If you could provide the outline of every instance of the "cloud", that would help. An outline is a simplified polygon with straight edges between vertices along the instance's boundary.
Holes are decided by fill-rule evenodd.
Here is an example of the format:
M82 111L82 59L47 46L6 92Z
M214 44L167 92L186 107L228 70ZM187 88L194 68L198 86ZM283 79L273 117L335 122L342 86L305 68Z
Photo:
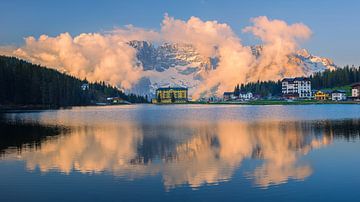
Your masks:
M297 50L299 42L310 37L311 33L310 29L301 23L297 23L289 25L285 22L280 20L270 20L264 16L251 19L253 25L247 27L242 31L250 33L259 38L263 43L262 57L257 58L253 55L250 48L242 45L240 39L227 24L222 24L215 21L203 21L197 17L192 17L187 21L177 20L166 15L162 25L161 33L164 39L176 43L188 43L193 44L200 53L208 57L219 57L220 61L216 70L210 72L192 96L196 99L202 95L209 95L211 90L216 88L218 94L232 89L237 83L260 80L272 80L281 78L283 76L290 76L303 75L304 73L301 68L289 62L289 55L293 53Z
M304 74L303 70L298 66L290 62L288 56L297 50L300 42L310 37L312 31L305 25L300 23L290 24L280 20L271 20L264 16L251 19L252 25L243 29L244 33L249 33L260 39L263 44L261 57L257 58L252 53L250 47L242 45L241 40L234 32L229 25L215 21L204 21L196 17L190 17L187 21L176 19L165 14L160 31L148 30L130 25L102 33L84 33L73 37L67 32L54 37L42 35L37 39L31 36L25 39L25 44L17 49L11 48L0 48L0 53L14 56L64 71L81 78L86 78L91 81L97 81L102 80L124 89L129 89L144 76L148 75L137 60L135 50L126 43L132 40L144 40L152 42L164 42L192 44L203 57L218 57L220 60L216 69L205 74L203 80L194 92L193 98L211 94L214 88L218 96L223 92L231 90L238 83L260 80L271 80L278 79L284 76L298 76Z
M220 44L232 42L236 41L238 39L235 34L232 30L231 27L226 24L222 24L215 21L203 21L199 18L195 17L191 17L188 21L179 20L165 15L163 22L162 21L161 34L163 40L175 43L189 43L195 46L198 52L205 56L210 57L217 55L217 49Z
M13 148L6 149L3 159L8 160L21 160L25 162L28 170L32 171L38 168L43 172L58 171L69 174L76 170L82 173L95 173L108 172L115 176L131 180L153 175L161 175L166 189L177 187L185 184L193 188L198 188L205 184L217 184L231 179L236 171L242 164L245 159L258 159L261 163L254 168L245 172L246 177L253 180L256 185L265 188L274 184L286 183L290 179L302 180L311 175L313 171L309 163L298 160L310 151L331 144L331 137L325 133L319 136L321 132L314 130L315 126L307 123L269 121L271 122L253 122L225 121L213 123L198 121L186 121L179 125L172 122L167 123L168 127L165 131L172 131L173 135L163 136L156 130L156 126L150 130L138 123L130 122L112 123L105 119L100 120L81 117L66 119L62 123L72 128L64 134L43 141L40 148L25 144L19 151ZM60 116L52 120L44 119L44 123L53 124L64 118ZM300 124L306 124L300 127L308 129L306 131L298 130ZM184 130L190 133L183 134Z
M281 78L283 76L295 76L304 74L303 70L300 67L289 62L289 55L296 52L298 50L299 42L308 39L311 35L311 30L305 25L301 23L297 23L289 25L285 22L280 20L270 20L265 16L261 16L256 18L251 19L252 25L243 29L244 32L251 33L262 41L263 45L261 57L254 63L255 65L250 68L248 73L248 77L251 80L273 80Z
M136 51L127 44L128 40L139 39L150 39L155 40L157 33L138 28L132 26L128 26L122 29L114 29L113 31L105 33L84 33L77 36L73 37L68 33L63 33L55 37L51 37L46 35L41 35L37 40L32 36L25 38L25 45L16 49L8 49L2 51L3 54L10 55L22 58L34 63L37 63L63 71L81 78L86 78L91 81L98 81L102 80L125 89L128 89L141 78L142 67L137 64L135 57Z
M218 91L222 92L231 88L237 83L242 80L253 58L249 47L245 47L241 44L240 40L233 31L230 26L214 21L203 21L196 17L192 17L187 21L177 20L166 15L162 25L161 34L164 40L176 43L188 43L194 45L199 53L208 57L219 57L220 61L217 69L209 73L204 81L194 93L193 97L196 98L215 87L219 87Z

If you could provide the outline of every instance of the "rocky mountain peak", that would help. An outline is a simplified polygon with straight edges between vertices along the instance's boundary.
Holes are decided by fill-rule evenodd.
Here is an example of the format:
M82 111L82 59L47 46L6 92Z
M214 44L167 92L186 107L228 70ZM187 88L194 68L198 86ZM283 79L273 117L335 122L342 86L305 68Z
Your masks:
M142 66L146 76L140 80L138 84L133 87L132 91L139 94L153 94L158 87L175 86L185 86L189 88L190 95L206 76L211 71L217 68L220 58L215 57L211 58L203 56L199 53L193 45L189 44L167 43L159 44L155 44L145 41L131 41L127 44L136 49L136 56L139 63ZM289 55L289 62L302 67L306 75L309 75L315 72L322 71L329 69L333 69L337 67L330 59L311 55L306 49L302 49L292 55ZM263 45L257 45L249 47L256 58L260 58L263 50Z

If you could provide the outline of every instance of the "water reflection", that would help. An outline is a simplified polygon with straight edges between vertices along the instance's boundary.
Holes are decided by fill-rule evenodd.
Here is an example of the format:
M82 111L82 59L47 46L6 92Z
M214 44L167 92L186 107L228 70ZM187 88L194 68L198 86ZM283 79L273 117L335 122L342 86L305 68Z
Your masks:
M67 133L69 131L66 127L60 126L50 126L44 125L37 123L26 123L19 121L9 122L3 119L0 114L0 129L1 133L0 138L0 156L5 152L11 152L17 151L21 153L24 150L28 148L36 147L40 146L45 139Z
M360 120L330 121L303 121L283 122L279 121L257 122L225 121L214 122L198 121L191 120L180 123L170 122L165 125L159 124L149 124L134 122L113 123L98 121L92 124L83 124L77 123L65 130L60 130L58 126L48 125L35 125L36 129L26 131L27 139L14 144L6 139L2 142L3 160L20 160L26 162L26 167L30 172L38 168L43 172L57 171L69 174L74 170L85 173L109 172L115 176L131 179L140 178L144 176L160 174L166 189L184 185L195 188L205 184L215 184L232 179L236 169L240 168L245 159L256 159L261 161L256 168L242 173L246 178L250 178L255 185L266 188L270 185L284 183L290 179L303 180L313 173L310 163L300 159L312 150L331 144L334 138L343 138L350 139L359 137ZM19 133L24 138L24 130L12 131L10 126L2 123L2 129L6 128L8 136ZM15 128L30 127L29 125L17 123ZM55 135L49 139L48 135Z

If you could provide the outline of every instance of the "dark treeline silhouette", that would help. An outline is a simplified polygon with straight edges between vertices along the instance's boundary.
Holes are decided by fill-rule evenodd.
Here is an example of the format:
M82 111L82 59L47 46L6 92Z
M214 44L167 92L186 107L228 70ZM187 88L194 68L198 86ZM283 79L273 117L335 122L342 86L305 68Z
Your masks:
M352 141L360 138L360 129L359 131L360 125L360 119L347 119L347 120L327 121L320 122L320 125L318 122L318 130L323 128L324 134L329 135L334 135L335 138L339 139L343 139L348 141Z
M255 94L261 95L262 97L270 95L276 96L277 95L281 95L281 81L259 81L255 82L251 82L246 84L237 85L235 88L234 94L240 95L238 94L241 92L251 92Z
M9 121L4 118L2 118L0 113L0 129L1 133L0 150L0 158L4 150L10 147L12 148L16 147L20 151L23 146L34 148L39 147L43 141L47 138L69 133L71 129L62 126L54 125L56 126L48 125L44 125L37 123L28 123L21 121L17 121L13 122Z
M326 71L316 73L309 77L311 81L312 85L312 89L319 89L339 87L349 85L353 83L360 82L360 67L353 67L346 66L343 68L338 68L334 70L324 70ZM246 92L250 92L264 96L272 95L273 96L277 96L281 95L281 80L277 81L262 81L252 82L235 86L234 90L234 94L237 94L242 91Z
M310 77L312 84L312 88L315 89L330 88L343 86L352 84L353 83L360 82L360 67L352 67L346 66L343 68L339 68L335 70L331 71L330 70L326 70L322 72L316 73Z
M96 102L105 102L107 97L119 97L131 103L140 103L147 102L146 98L132 94L127 95L120 90L103 82L89 83L85 80L81 80L73 76L61 73L56 70L29 63L29 62L12 57L0 56L0 105L11 106L45 106L51 108L71 106L77 106L94 104ZM88 89L82 89L82 85L88 83Z

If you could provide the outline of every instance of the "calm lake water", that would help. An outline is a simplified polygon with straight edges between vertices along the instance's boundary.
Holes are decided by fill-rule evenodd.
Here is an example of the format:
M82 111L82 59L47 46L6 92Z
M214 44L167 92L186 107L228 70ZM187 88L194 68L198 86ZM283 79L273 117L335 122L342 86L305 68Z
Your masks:
M65 110L26 112L0 114L0 201L88 201L92 200L119 201L319 201L360 201L360 105L247 106L213 105L169 105L165 106L145 105L126 106L94 107L82 107Z

